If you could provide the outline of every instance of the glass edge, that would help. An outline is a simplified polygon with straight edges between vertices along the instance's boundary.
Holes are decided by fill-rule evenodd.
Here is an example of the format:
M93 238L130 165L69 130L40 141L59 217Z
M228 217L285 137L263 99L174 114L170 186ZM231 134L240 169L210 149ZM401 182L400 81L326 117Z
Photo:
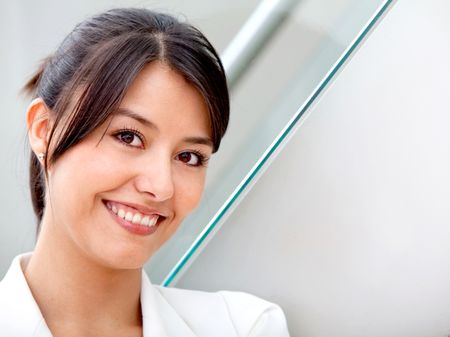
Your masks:
M280 146L297 124L305 113L325 89L341 68L349 59L363 40L364 40L387 11L397 0L386 0L376 11L359 33L346 49L330 70L295 114L252 168L226 201L209 222L186 252L169 273L164 280L161 285L167 288L171 284L179 273L211 232L224 217L227 212L247 187L256 175L260 172L262 168Z

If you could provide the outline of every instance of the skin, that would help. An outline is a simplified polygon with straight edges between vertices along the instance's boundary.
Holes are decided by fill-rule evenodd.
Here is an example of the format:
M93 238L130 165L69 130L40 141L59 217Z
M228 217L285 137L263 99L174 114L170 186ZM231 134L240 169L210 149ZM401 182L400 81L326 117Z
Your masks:
M53 335L58 336L142 336L142 327L140 304L141 271L144 264L173 234L181 222L198 204L204 187L206 165L197 166L195 150L208 158L212 154L211 133L205 102L199 93L178 74L162 63L154 62L145 67L132 84L120 105L152 123L150 127L129 116L117 114L81 142L64 153L48 170L46 205L41 226L41 232L32 257L22 265L29 286ZM150 208L163 216L155 233L145 236L130 233L118 224L104 204L105 200L131 203ZM30 144L36 154L46 151L49 131L52 125L52 115L41 99L36 99L29 106L27 116ZM125 128L138 130L142 139L132 133L121 131Z

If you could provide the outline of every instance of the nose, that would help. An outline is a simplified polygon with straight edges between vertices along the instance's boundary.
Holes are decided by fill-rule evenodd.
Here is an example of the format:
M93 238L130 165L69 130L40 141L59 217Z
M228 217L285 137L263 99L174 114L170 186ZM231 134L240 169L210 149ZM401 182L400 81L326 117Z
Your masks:
M135 178L135 187L139 192L148 194L151 197L152 201L164 201L172 198L174 191L174 185L172 168L170 159L163 159L160 157L145 163L141 167L138 174Z

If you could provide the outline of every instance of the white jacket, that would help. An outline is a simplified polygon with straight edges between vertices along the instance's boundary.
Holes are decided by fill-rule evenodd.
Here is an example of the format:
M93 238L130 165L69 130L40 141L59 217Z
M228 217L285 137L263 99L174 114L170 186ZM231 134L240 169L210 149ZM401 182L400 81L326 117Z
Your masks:
M257 337L289 337L285 319L282 310L277 306L251 295L245 293L222 291L215 293L168 288L152 285L144 270L142 274L141 305L143 320L143 337L150 337ZM17 337L53 337L28 286L20 264L20 259L28 257L31 253L18 255L13 261L6 275L0 283L0 336Z

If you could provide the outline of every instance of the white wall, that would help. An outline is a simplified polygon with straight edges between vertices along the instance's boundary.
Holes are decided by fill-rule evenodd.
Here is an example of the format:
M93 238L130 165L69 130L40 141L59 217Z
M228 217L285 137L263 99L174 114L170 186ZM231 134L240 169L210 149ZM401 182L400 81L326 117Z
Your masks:
M449 80L450 76L450 3L446 0L399 0L313 109L309 117L221 229L179 281L176 286L208 290L235 289L248 291L279 303L285 309L292 336L315 337L341 336L352 337L399 337L448 336L450 332L450 150Z

